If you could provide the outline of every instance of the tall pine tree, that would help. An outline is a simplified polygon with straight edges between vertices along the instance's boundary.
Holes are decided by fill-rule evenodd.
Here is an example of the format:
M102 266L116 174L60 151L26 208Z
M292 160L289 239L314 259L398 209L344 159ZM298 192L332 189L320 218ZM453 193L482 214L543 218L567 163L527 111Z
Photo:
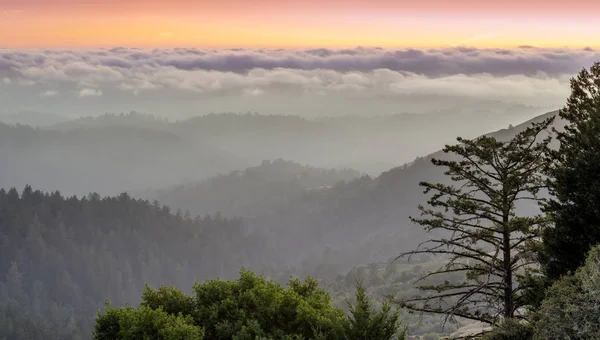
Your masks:
M433 159L434 165L446 168L445 174L451 179L451 184L422 182L425 192L432 194L427 206L419 206L423 217L411 219L439 237L423 243L416 250L400 255L428 254L444 256L448 261L440 268L426 275L423 279L434 276L446 277L450 274L463 274L463 280L418 287L423 291L422 295L402 300L400 305L413 311L441 314L451 321L458 317L496 325L502 319L522 316L517 312L528 302L523 295L528 284L516 277L536 263L535 253L546 219L543 215L529 216L517 216L516 207L518 202L539 202L538 193L545 185L545 179L541 171L545 166L550 137L546 132L553 121L554 117L535 123L508 141L500 141L488 136L483 136L473 140L458 138L460 144L445 147L444 152L450 154L446 160Z
M600 62L596 62L589 70L583 69L571 82L571 93L566 106L558 113L567 123L564 131L556 131L560 147L551 153L552 165L549 172L550 192L553 197L544 208L553 221L553 227L546 230L543 235L544 245L541 260L548 278L552 281L569 272L573 272L584 263L587 253L593 245L600 243Z

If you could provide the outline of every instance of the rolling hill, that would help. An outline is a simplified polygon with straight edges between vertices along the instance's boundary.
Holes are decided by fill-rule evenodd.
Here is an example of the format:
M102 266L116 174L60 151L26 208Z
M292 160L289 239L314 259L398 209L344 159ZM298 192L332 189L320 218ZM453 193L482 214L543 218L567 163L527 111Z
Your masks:
M361 176L355 171L322 170L285 161L267 162L240 172L234 172L172 191L173 207L137 200L126 194L102 198L97 193L80 198L33 190L28 185L20 195L15 189L0 191L0 268L6 275L0 279L0 329L11 338L36 339L85 338L90 332L94 313L107 297L118 305L128 302L137 303L144 283L189 286L190 282L216 276L227 277L234 274L242 265L283 281L291 275L317 277L339 303L347 296L354 278L365 274L371 294L414 291L410 281L424 270L439 263L425 258L410 264L381 262L413 247L427 236L420 227L408 224L408 216L417 213L416 206L425 200L417 183L421 181L444 181L441 171L431 165L430 158L445 156L437 152L386 172L377 177ZM36 150L38 158L48 162L57 155L48 152L56 148L73 155L73 162L84 158L117 167L114 156L126 163L132 152L150 162L158 154L182 147L183 136L168 131L119 126L69 129L64 131L34 129L29 127L0 125L0 150L15 152L8 158L16 169L23 164L18 152ZM228 219L218 215L194 218L176 210L186 203L192 210L196 203L239 214L243 219ZM529 121L513 128L492 133L496 138L505 139L529 125ZM454 329L441 330L431 318L416 332L448 332ZM19 175L37 170L24 168ZM539 120L556 113L552 112L534 119ZM3 176L11 168L3 164ZM139 174L132 172L127 175L133 178ZM167 167L155 171L168 171Z
M313 274L318 276L344 271L357 264L364 264L389 258L412 248L427 237L421 227L409 223L409 217L419 214L417 206L427 200L418 184L420 181L441 182L446 179L441 170L431 164L431 158L445 157L444 153L440 151L418 159L409 164L392 169L375 178L364 176L349 182L341 182L328 189L308 192L275 211L265 210L260 216L243 216L249 228L266 234L280 249L281 255L277 257L278 266L285 267L293 266L303 274ZM508 129L497 131L489 134L499 139L505 139L524 129L534 121L539 121L558 113L550 112ZM538 207L521 207L525 213L535 211ZM563 123L557 120L553 125L560 129Z
M159 190L153 190L138 194L140 196L159 201L163 204L196 214L202 215L220 213L226 216L239 216L252 217L266 212L275 211L310 191L324 190L340 182L350 181L361 176L358 171L347 169L338 170L316 168L280 159L272 161L265 160L258 166L250 167L242 171L235 171L225 175L219 175L203 181L186 183L176 186Z
M472 138L478 134L472 125L453 125L452 129L447 128L452 122L451 115L425 114L401 114L386 116L363 117L349 116L311 120L295 116L247 114L212 114L173 122L153 116L136 113L81 118L38 128L0 124L0 157L11 160L1 165L0 186L7 187L31 184L41 189L52 190L59 188L65 193L84 195L91 191L112 196L126 190L132 192L174 186L186 181L195 182L255 165L263 160L287 159L320 168L335 169L351 168L375 177L389 169L406 163L420 156L434 151L447 142L451 142L457 134Z

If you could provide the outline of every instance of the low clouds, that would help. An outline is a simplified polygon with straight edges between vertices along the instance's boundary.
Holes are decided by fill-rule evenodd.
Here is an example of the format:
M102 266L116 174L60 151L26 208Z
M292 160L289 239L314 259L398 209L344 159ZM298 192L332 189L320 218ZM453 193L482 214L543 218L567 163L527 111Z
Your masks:
M51 90L47 90L49 91L45 91L41 93L40 92L40 97L54 97L60 94L59 93L58 91Z
M36 67L55 66L56 77L86 74L93 68L111 73L114 69L154 69L165 67L186 71L198 70L243 73L253 69L275 69L279 68L307 70L322 69L344 72L356 71L367 72L382 69L420 74L428 76L438 76L454 74L472 74L487 73L499 76L522 74L529 75L544 73L549 75L570 74L600 58L600 53L590 49L575 50L563 49L545 49L528 46L524 46L514 49L481 49L461 47L443 49L407 49L395 50L375 48L287 50L243 49L213 50L199 49L134 49L122 48L90 50L42 50L35 52L30 51L0 50L0 69L15 68L22 70L30 68L29 72L36 73Z
M95 89L85 88L81 90L80 90L78 94L78 95L80 98L87 97L94 97L101 96L103 95L102 91Z
M0 49L0 79L14 79L19 84L54 89L80 98L104 96L108 101L115 96L175 98L176 94L190 95L199 100L236 96L249 100L254 97L273 98L285 94L289 96L312 95L321 98L371 99L420 97L435 98L456 98L457 102L474 99L479 100L502 101L521 104L553 106L563 102L568 93L568 81L576 72L600 59L600 53L592 49L547 49L530 46L522 46L514 49L481 49L460 47L441 49L408 49L394 50L375 48L286 50L244 49L215 50L201 49L135 49L125 48L82 50L22 50ZM52 91L45 91L42 96L56 96ZM223 111L228 109L228 102L223 105Z
M244 89L244 94L248 96L259 96L263 94L264 94L264 90L258 88L254 88L252 89Z

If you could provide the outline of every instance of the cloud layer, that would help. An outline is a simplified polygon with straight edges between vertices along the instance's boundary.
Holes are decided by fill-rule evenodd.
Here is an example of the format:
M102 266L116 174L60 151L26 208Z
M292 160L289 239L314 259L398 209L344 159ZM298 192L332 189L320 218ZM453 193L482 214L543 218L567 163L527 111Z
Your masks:
M34 52L30 51L0 50L0 68L36 66L51 64L86 64L98 67L119 68L123 69L171 67L184 71L203 70L242 73L255 68L266 69L286 68L303 70L324 69L342 72L354 71L367 72L379 69L387 69L433 76L453 74L468 74L489 73L495 75L534 75L540 72L550 75L555 75L575 72L583 66L600 59L600 53L591 49L576 50L562 49L544 49L527 46L522 46L515 49L480 49L463 47L424 50L412 49L393 50L377 48L289 50L241 49L214 50L198 49L157 49L153 50L120 48L92 50L46 50Z
M508 101L533 105L545 103L550 105L563 100L568 92L568 79L579 70L600 59L600 53L591 49L545 49L524 46L514 49L490 49L458 48L418 50L414 49L392 50L378 48L285 50L241 49L219 50L191 49L157 49L153 50L121 48L86 50L22 50L0 49L0 79L12 86L37 86L42 98L70 92L78 98L107 96L111 93L134 96L177 91L203 97L234 95L247 99L269 95L288 94L307 94L322 97L332 96L352 98L427 97L450 97Z

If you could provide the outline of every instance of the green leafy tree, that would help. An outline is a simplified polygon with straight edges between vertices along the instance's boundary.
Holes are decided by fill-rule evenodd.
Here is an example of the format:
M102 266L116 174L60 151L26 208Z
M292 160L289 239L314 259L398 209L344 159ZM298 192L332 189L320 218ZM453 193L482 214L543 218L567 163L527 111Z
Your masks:
M153 340L201 340L204 336L204 332L200 327L193 325L192 317L169 314L161 309L154 309L144 306L137 308L129 307L112 309L107 303L105 312L98 315L94 332L94 339L99 340L138 340L142 339Z
M152 289L150 286L146 285L142 297L142 301L141 305L153 309L162 309L169 314L180 315L178 314L186 315L190 315L194 309L195 305L195 301L193 297L185 294L180 290L172 286L162 286L158 289Z
M545 158L551 138L545 133L554 119L549 118L541 122L536 122L507 141L501 141L489 136L483 136L473 140L458 138L460 144L445 147L444 152L451 155L446 160L432 159L434 165L446 168L445 174L452 180L451 184L421 182L426 194L432 193L427 207L419 206L423 217L411 219L439 237L425 242L415 250L401 255L406 256L418 254L443 255L447 260L445 265L421 278L423 280L433 276L463 275L461 280L419 286L424 294L401 300L400 305L414 312L444 314L446 320L456 321L458 317L495 325L503 318L521 317L519 310L528 303L522 294L527 287L517 276L532 268L536 261L535 255L539 241L540 231L547 222L545 216L518 216L515 205L519 202L531 202L535 204L540 200L538 194L545 184L544 176L540 172L545 166Z
M300 340L304 339L339 340L361 340L365 339L390 340L396 337L401 340L405 337L406 329L399 332L400 325L398 311L392 311L390 302L384 303L380 312L374 311L362 285L357 286L357 304L350 305L351 315L345 315L342 309L334 307L328 293L319 287L317 282L309 278L303 281L292 279L284 286L243 269L236 281L210 280L193 286L194 295L188 296L172 286L155 289L146 286L140 307L136 309L130 306L114 309L107 305L105 313L98 313L94 334L95 340L114 339L166 339L203 338L208 340L231 339L245 340L268 339Z
M590 252L583 266L578 269L574 275L566 275L557 280L548 291L547 295L536 314L535 331L534 340L560 340L564 339L577 340L596 340L600 338L600 246L595 246Z
M571 82L571 94L565 107L559 112L560 117L567 122L564 131L556 131L560 147L551 153L552 165L549 172L550 191L553 197L546 206L545 210L553 220L553 227L546 230L543 235L544 247L540 258L550 282L570 272L574 272L585 261L586 255L592 246L600 242L600 68L600 62L596 62L589 70L583 69Z
M310 339L318 332L334 336L340 333L344 315L342 311L332 306L329 294L320 288L317 282L309 278L302 282L297 279L291 279L286 287L246 270L242 270L239 279L232 281L211 280L194 286L195 309L193 315L197 324L205 327L207 339L231 339L236 336L241 339L270 338L281 339L285 337Z

